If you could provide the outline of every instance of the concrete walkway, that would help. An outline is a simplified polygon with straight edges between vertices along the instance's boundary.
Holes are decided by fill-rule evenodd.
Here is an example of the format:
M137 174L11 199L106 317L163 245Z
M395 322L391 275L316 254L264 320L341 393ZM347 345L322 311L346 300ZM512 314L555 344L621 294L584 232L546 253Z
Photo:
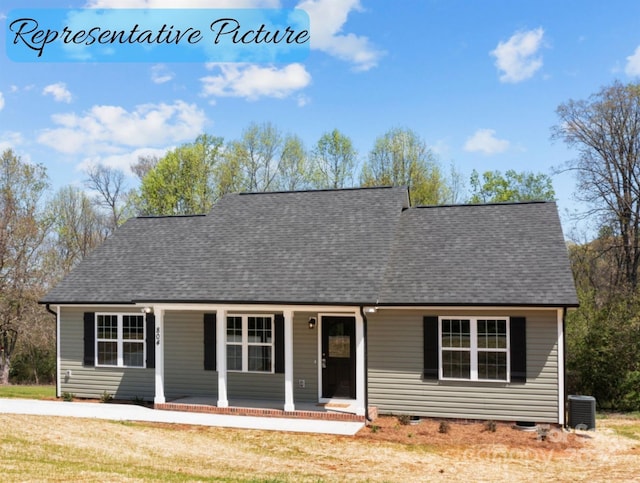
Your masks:
M266 430L343 435L354 435L363 427L365 423L353 422L300 419L258 417L209 414L161 410L157 410L131 404L110 404L19 399L8 399L0 399L0 413L103 419L125 421L137 421L184 424L231 428Z

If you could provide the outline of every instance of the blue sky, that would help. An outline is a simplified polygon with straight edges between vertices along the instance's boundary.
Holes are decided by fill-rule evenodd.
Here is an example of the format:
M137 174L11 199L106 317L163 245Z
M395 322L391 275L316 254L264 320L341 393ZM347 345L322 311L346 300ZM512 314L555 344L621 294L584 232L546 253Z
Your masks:
M548 173L576 154L550 139L550 129L556 122L555 108L569 99L583 99L617 79L625 83L636 80L640 72L640 2L572 0L473 1L469 0L236 0L3 0L0 6L0 149L13 148L23 159L46 165L54 189L71 183L81 185L85 177L82 170L94 162L126 169L140 154L162 154L168 149L192 140L203 131L229 140L237 138L250 123L272 122L283 131L300 135L309 149L324 132L337 128L352 139L361 159L365 159L376 138L394 126L415 129L447 167L452 162L467 180L472 170L531 171ZM16 63L7 58L5 15L13 8L169 8L179 3L185 7L210 8L265 7L304 8L311 20L311 53L304 62L288 64L121 63ZM564 212L581 208L572 198L575 183L568 174L553 177L567 236L572 228Z

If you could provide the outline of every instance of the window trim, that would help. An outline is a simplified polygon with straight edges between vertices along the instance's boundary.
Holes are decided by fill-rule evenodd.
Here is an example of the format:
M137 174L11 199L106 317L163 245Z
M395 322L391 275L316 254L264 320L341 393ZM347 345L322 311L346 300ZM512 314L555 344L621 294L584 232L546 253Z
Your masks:
M138 369L146 369L147 365L147 326L145 314L135 313L128 313L96 312L94 316L94 326L95 334L94 339L95 363L95 367L117 368ZM142 345L143 357L142 365L138 366L128 365L124 365L124 344L125 340L123 337L124 328L123 320L124 316L141 317L142 319L143 334L142 339L126 339L127 342L134 343ZM98 337L98 320L99 316L117 316L117 339L107 339ZM117 344L117 365L99 363L99 352L98 348L99 342L113 342L115 340Z
M275 374L276 345L275 341L276 337L275 314L265 314L247 313L243 314L235 313L228 313L225 320L225 352L228 354L228 346L232 345L241 347L242 367L240 370L227 368L227 372L239 373L262 374ZM263 318L269 319L271 324L271 343L253 342L249 342L248 337L248 320L250 317ZM271 347L270 370L264 371L249 370L249 347ZM229 342L228 337L228 322L230 317L237 317L241 318L241 327L242 331L241 342ZM228 365L228 355L227 356L227 367Z
M444 381L461 381L511 383L511 364L510 317L506 316L464 316L448 315L446 316L438 316L438 379ZM488 320L505 321L506 329L506 348L478 348L478 320ZM468 320L470 324L470 347L443 347L442 340L442 328L444 320ZM506 379L484 379L478 377L478 354L481 352L506 353ZM468 351L470 354L470 378L460 378L444 377L443 357L443 351Z

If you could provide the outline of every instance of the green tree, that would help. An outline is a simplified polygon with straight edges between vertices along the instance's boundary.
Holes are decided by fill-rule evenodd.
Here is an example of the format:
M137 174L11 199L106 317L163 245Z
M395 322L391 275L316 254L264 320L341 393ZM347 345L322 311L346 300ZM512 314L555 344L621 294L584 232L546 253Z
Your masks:
M477 171L473 170L470 179L472 193L469 203L487 203L521 201L554 201L555 195L551 178L547 175L542 173L518 172L509 169L504 175L499 171L487 171L483 173L481 178Z
M297 135L289 135L285 137L280 166L280 172L278 188L285 191L291 191L304 189L310 186L312 176L310 163L302 141Z
M416 205L435 205L447 202L451 199L452 192L437 160L424 141L411 129L394 128L376 139L374 146L369 154L368 161L364 164L361 175L361 186L408 186L412 203Z
M353 146L350 138L344 135L338 129L334 129L330 132L324 133L318 141L312 153L313 172L311 185L315 188L326 189L334 189L352 186L357 153Z
M242 191L257 192L270 191L277 189L281 168L284 140L283 136L277 127L271 123L258 124L253 122L249 127L244 130L240 139L228 143L224 156L226 165L221 170L219 182L221 192Z
M147 172L142 181L136 203L139 212L148 215L177 215L206 213L211 209L216 198L216 182L214 175L216 166L220 159L223 142L222 138L202 134L193 143L185 144L169 152L152 168Z
M243 131L241 138L227 144L224 155L224 160L218 166L216 170L217 188L218 196L233 192L245 191L256 192L303 189L309 186L310 172L309 160L302 142L298 136L289 134L284 135L272 123L252 124Z
M48 186L46 171L43 166L24 162L11 150L5 150L0 157L0 384L8 384L12 358L19 339L25 334L28 321L41 311L37 304L38 298L41 294L46 274L43 269L41 253L49 230L49 222L42 209L42 198Z

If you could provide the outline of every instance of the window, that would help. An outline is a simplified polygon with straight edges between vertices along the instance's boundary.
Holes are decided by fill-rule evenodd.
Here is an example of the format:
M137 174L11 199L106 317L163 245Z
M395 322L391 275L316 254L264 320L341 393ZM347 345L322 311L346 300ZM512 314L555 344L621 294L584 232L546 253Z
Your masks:
M508 319L499 317L440 317L439 329L440 347L440 379L487 380L508 381L509 367L509 348Z
M227 339L227 369L231 371L254 372L263 372L270 373L274 371L274 360L273 356L274 346L274 332L273 315L229 315L227 319L226 335Z
M130 367L145 367L145 329L144 316L136 314L96 314L96 366Z

